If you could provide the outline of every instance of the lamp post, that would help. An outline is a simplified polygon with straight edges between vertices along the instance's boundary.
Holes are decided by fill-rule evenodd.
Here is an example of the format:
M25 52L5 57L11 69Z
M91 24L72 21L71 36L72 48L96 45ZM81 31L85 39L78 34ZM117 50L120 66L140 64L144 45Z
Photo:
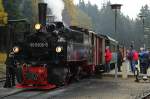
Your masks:
M120 10L122 5L120 4L111 4L110 7L111 5L111 9L115 11L115 33L117 33L117 11Z
M142 21L142 25L143 35L145 34L144 29L145 21L144 20L145 16L143 15L139 15L139 17L140 17ZM144 42L144 46L143 44L144 48L146 48L146 44L145 43L147 42Z
M115 34L117 34L117 11L120 10L122 5L120 4L111 4L110 7L111 5L111 9L115 11ZM117 81L117 75L118 69L117 64L117 60L116 58L115 69L115 78ZM117 55L116 56L117 58Z

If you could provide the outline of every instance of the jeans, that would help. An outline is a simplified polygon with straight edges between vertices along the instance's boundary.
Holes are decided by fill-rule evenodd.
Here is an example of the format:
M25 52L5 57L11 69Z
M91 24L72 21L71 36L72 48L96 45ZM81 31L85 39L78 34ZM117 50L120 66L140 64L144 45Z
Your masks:
M134 60L130 60L130 64L131 70L134 74L136 62Z
M142 72L140 73L147 74L148 64L149 63L140 63L140 68L141 66L140 70L141 69L140 71Z
M110 72L110 63L106 63L105 67L105 71L108 72Z

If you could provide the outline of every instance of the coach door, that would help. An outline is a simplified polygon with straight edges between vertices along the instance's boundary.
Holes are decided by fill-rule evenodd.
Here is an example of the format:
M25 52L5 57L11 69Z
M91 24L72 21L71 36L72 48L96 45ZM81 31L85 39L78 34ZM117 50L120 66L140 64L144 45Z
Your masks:
M93 62L96 66L97 64L97 48L96 44L97 46L96 40L97 42L97 38L95 34L92 35L93 40L92 44L93 42Z

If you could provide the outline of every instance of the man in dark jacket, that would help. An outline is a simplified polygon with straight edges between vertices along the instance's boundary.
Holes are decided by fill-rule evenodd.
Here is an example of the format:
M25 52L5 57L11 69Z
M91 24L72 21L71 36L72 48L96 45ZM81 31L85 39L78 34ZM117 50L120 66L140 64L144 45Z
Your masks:
M117 58L117 62L118 72L121 72L121 68L123 60L123 57L121 52L119 48L119 47L118 45Z
M7 58L5 63L6 65L6 81L4 87L5 88L9 88L15 86L15 76L16 72L15 74L16 70L16 67L14 58L14 54L12 51Z
M141 50L139 54L140 58L140 67L141 71L140 69L141 73L146 74L142 77L146 79L147 79L147 71L149 64L149 52L147 51L143 48L139 49Z
M135 50L133 49L133 45L131 45L130 48L130 50L127 54L127 58L128 58L131 70L131 72L133 72L134 74L135 68L135 62L133 58L133 54Z

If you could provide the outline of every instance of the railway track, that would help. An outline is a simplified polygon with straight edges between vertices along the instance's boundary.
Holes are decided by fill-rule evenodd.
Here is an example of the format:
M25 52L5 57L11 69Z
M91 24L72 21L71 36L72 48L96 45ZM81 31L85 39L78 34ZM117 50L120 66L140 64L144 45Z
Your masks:
M40 97L41 98L45 96L48 97L53 97L65 91L71 90L75 88L77 88L77 89L81 87L86 84L88 85L90 85L88 84L92 82L87 82L85 83L86 80L84 80L78 83L75 83L68 86L64 86L53 89L47 90L30 89L18 89L8 94L6 94L2 96L0 96L0 99L16 99L16 97L19 99L19 98L22 99L35 99Z
M141 98L142 99L150 99L150 92L148 93Z
M33 89L23 89L17 90L11 93L3 95L4 96L0 96L0 99L15 99L15 97L19 97L23 99L35 99L33 98L41 96L45 94L53 96L55 96L55 95L60 93L61 92L65 91L67 87L68 86L64 86L62 87L61 87L49 90L45 90Z
M147 90L139 94L134 98L136 99L150 99L150 89Z
M0 96L0 99L7 99L5 98L9 99L13 99L14 98L15 99L15 97L20 97L21 98L22 97L24 99L29 99L40 95L48 92L49 91L45 91L30 89L19 89L21 90L17 90L11 93L7 94L3 96Z

